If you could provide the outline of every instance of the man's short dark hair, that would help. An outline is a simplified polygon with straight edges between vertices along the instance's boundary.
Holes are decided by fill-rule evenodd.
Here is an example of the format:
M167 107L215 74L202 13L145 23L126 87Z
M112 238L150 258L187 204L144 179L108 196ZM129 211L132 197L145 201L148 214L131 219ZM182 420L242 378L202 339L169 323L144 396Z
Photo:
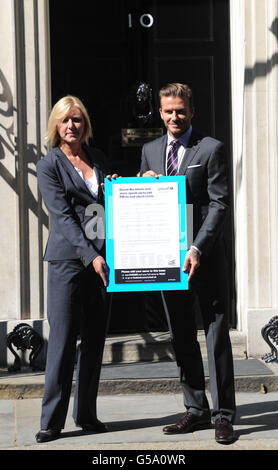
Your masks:
M188 85L179 83L171 83L164 86L160 89L159 93L160 101L162 97L169 97L171 96L176 97L180 97L184 99L186 97L189 101L189 105L192 110L194 108L193 97L193 93L191 89Z

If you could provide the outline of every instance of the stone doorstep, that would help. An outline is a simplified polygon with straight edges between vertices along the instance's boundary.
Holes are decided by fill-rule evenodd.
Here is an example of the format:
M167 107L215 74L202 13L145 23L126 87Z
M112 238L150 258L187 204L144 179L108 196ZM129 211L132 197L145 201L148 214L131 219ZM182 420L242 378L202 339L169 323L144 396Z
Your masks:
M104 364L108 367L114 364L125 368L125 364L137 364L149 361L154 364L156 362L174 359L169 332L109 335L106 340L104 356ZM99 393L103 395L114 394L143 393L181 393L179 378L173 377L163 377L154 378L150 375L145 378L131 378L127 376L123 378L108 377L100 380ZM0 382L0 399L42 398L44 388L44 373L33 373L29 370L28 374L20 373L16 376L2 375ZM264 393L278 391L278 364L267 364L268 368L272 369L272 375L261 372L257 375L254 371L252 375L235 375L235 389L239 392L255 392ZM236 331L230 331L234 359L245 362L246 357L245 350L246 341L244 335ZM206 357L205 334L201 330L197 336L205 359ZM206 388L209 392L209 378L206 376ZM75 381L73 383L72 394L74 391Z
M120 364L153 361L174 360L174 356L170 339L169 332L144 332L135 334L109 335L106 340L104 352L104 358L103 363L107 365L112 364ZM180 384L178 378L159 378L137 379L128 378L124 379L104 379L100 381L99 394L125 393L173 393L180 392ZM20 373L15 377L2 376L0 383L0 399L39 398L43 396L44 382L44 373L33 374L29 372L28 374ZM255 381L249 377L246 378L242 377L236 377L236 387L240 389L252 389L254 381L256 390L261 388L261 383L265 383L269 390L277 390L276 376L266 376L265 379L260 376ZM242 333L235 331L230 332L234 358L245 359L246 340ZM204 359L206 357L205 334L199 330L198 337ZM209 379L206 377L206 385L209 390Z
M182 393L180 383L178 378L160 378L154 379L150 378L144 379L129 379L109 379L101 380L99 386L99 395L132 394L148 393L155 394L178 394ZM17 382L12 380L0 380L0 400L12 400L36 398L42 398L44 390L44 374L34 379L27 380L23 378ZM278 391L278 375L274 376L266 375L268 376L239 376L235 377L235 392L253 392L265 394ZM209 378L205 377L206 391L209 392L210 390ZM75 384L73 381L72 391L71 395L74 396Z
M170 340L169 332L144 332L135 334L109 335L106 340L103 363L107 365L131 363L174 360L174 356ZM179 379L174 377L164 378L130 378L121 379L113 378L100 379L99 394L150 393L181 393ZM19 373L16 377L2 376L0 382L0 399L42 398L44 388L44 373L31 373ZM260 374L235 376L235 385L236 391L256 392L265 393L278 390L278 364L268 364L268 368L272 369L273 375ZM246 337L240 332L231 329L230 334L234 358L242 360L247 359L246 352ZM205 336L203 331L198 331L198 338L204 359L206 357L206 351ZM209 378L206 376L206 388L209 392ZM74 392L74 382L72 392Z
M169 332L144 332L133 334L111 334L107 336L105 344L103 359L103 364L116 363L129 363L141 361L175 360ZM233 353L233 358L246 358L246 337L243 333L236 330L230 330L230 335ZM2 345L2 354L0 354L0 367L5 367L14 363L14 357L7 347ZM203 330L198 330L198 338L203 358L207 357L205 337ZM28 365L28 360L30 352L28 349L24 355L21 351L16 350L21 358L23 365ZM46 352L46 342L44 347L38 358L41 362L45 362ZM266 353L268 351L266 344Z
M116 335L109 335L106 340L103 359L104 364L113 363L119 363L144 361L159 360L174 360L174 355L169 332L141 332L143 333ZM246 359L246 336L242 333L231 329L230 334L233 353L233 357ZM198 340L200 345L203 358L207 357L206 345L204 332L200 330L198 333Z

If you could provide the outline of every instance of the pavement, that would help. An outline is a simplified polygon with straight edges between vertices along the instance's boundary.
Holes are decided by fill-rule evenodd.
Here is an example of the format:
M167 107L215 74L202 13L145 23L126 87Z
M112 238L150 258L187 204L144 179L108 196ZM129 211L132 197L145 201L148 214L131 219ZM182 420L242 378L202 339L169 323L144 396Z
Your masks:
M25 457L27 451L40 451L32 454L32 459L43 453L43 458L58 455L44 451L59 451L59 455L65 455L74 458L72 450L78 453L79 458L84 457L89 464L114 464L127 467L133 464L166 464L161 461L138 462L138 455L151 456L165 455L186 456L186 461L181 459L180 464L193 464L195 458L209 458L216 453L229 452L229 458L234 459L256 453L256 459L263 458L261 452L257 456L257 451L269 451L269 457L274 453L277 460L278 452L278 363L267 363L259 358L247 358L245 352L241 354L238 338L233 339L237 412L234 428L236 437L230 445L223 445L216 443L214 437L214 428L210 428L181 435L164 435L161 430L164 425L177 422L184 413L183 401L178 378L178 373L167 338L164 333L155 336L155 343L162 341L165 354L158 356L150 345L149 356L144 355L139 358L125 352L113 362L109 356L115 345L123 343L123 338L114 337L109 339L102 369L98 402L98 418L109 426L109 432L101 434L84 434L80 429L75 427L71 414L73 398L71 397L67 421L60 438L47 444L37 444L34 437L40 426L41 400L44 383L44 371L33 372L27 365L18 372L9 372L5 369L0 369L0 454L8 455L10 459ZM210 402L209 384L206 357L204 357L207 393ZM130 346L138 345L138 338L125 338L126 343ZM128 457L125 463L118 461L103 461L118 456ZM250 453L241 454L242 449ZM143 345L148 343L144 338Z

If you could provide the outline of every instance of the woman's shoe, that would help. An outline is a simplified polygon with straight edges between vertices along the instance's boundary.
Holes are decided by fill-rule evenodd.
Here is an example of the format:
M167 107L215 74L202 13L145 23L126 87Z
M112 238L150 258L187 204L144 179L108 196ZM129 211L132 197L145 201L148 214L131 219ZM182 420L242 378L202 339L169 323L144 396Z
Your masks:
M48 442L57 439L60 435L61 431L59 428L58 430L54 429L49 429L47 430L41 430L37 433L35 437L37 442L40 443Z

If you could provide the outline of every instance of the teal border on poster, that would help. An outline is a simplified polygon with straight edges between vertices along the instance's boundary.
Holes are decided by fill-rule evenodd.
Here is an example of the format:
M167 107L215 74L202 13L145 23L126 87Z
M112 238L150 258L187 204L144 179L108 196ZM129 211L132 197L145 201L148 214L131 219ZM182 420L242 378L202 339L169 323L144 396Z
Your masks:
M186 176L182 175L177 176L162 176L157 178L153 177L124 177L113 179L109 179L105 178L105 216L106 238L106 260L109 270L109 279L107 288L107 292L127 292L150 291L175 290L188 290L188 273L182 270L187 249L187 228L186 205ZM115 284L114 257L114 246L113 213L113 185L118 184L134 184L143 182L152 183L178 182L178 188L179 213L180 245L180 281L176 282L129 283Z

